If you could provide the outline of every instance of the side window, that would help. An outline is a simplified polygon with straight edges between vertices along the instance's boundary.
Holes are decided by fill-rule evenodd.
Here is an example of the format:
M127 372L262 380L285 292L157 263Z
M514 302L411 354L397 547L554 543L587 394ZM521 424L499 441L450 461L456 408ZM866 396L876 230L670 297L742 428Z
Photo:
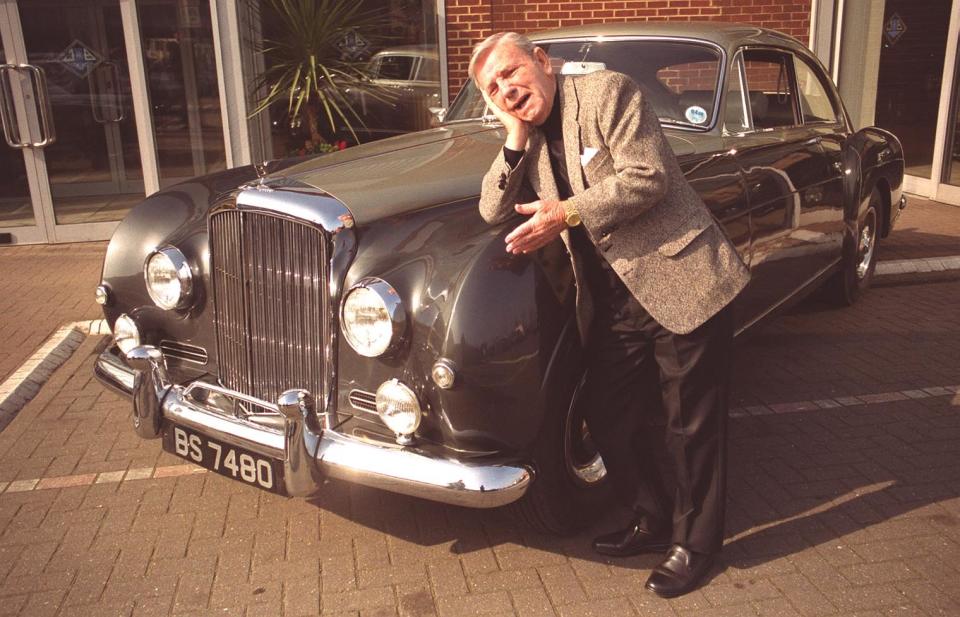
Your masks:
M381 57L377 73L377 77L381 79L394 80L410 80L414 58L410 56L390 55Z
M823 84L820 80L815 69L799 58L795 57L794 62L800 106L804 124L821 122L832 123L837 122L838 118L830 98Z
M792 76L792 56L782 52L766 50L744 50L744 64L747 88L753 126L758 129L766 129L793 126L799 124L794 111L794 95L791 82Z
M746 92L742 56L737 55L729 73L725 104L724 129L730 133L738 133L750 130L748 107L745 96Z
M439 82L439 64L437 60L432 58L424 57L422 59L415 79L418 81L426 81Z

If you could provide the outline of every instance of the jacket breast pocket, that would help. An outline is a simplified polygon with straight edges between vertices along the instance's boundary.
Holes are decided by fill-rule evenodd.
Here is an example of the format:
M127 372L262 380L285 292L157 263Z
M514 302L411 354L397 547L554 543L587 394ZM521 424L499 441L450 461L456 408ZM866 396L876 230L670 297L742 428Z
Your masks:
M600 149L587 163L583 168L584 177L588 187L600 182L610 175L615 173L612 157L608 149Z

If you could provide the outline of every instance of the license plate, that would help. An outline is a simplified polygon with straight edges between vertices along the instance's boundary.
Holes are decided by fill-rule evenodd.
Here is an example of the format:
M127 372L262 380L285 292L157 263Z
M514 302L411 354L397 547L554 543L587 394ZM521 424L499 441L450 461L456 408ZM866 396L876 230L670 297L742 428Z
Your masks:
M166 451L214 472L274 493L285 494L281 464L276 460L239 447L224 443L189 429L168 422L163 433L163 447Z

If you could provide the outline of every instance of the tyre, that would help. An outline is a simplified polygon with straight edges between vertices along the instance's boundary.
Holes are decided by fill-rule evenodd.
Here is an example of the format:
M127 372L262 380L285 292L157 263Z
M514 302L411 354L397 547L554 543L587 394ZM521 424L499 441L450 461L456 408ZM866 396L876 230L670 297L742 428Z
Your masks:
M883 201L879 189L874 188L870 196L867 208L858 218L857 231L853 247L845 251L840 271L832 278L830 291L833 302L843 306L851 306L870 285L876 267L881 213L883 212Z
M611 497L603 461L591 439L583 417L581 395L585 381L581 378L566 398L555 402L533 447L535 470L534 480L524 498L508 507L513 515L535 531L558 535L570 535L583 528L597 512L602 512Z

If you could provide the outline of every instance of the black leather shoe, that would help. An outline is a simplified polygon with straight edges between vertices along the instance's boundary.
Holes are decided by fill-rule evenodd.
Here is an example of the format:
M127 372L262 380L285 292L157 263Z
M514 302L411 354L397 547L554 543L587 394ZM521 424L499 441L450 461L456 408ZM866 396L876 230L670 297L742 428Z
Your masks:
M679 545L674 545L670 549L665 560L653 570L646 583L645 587L663 598L671 598L683 595L691 591L697 587L709 571L714 559L712 555L695 553Z
M661 553L671 546L671 534L664 534L652 533L638 523L634 523L628 528L599 536L593 540L593 549L598 553L618 557L624 557L647 553Z

